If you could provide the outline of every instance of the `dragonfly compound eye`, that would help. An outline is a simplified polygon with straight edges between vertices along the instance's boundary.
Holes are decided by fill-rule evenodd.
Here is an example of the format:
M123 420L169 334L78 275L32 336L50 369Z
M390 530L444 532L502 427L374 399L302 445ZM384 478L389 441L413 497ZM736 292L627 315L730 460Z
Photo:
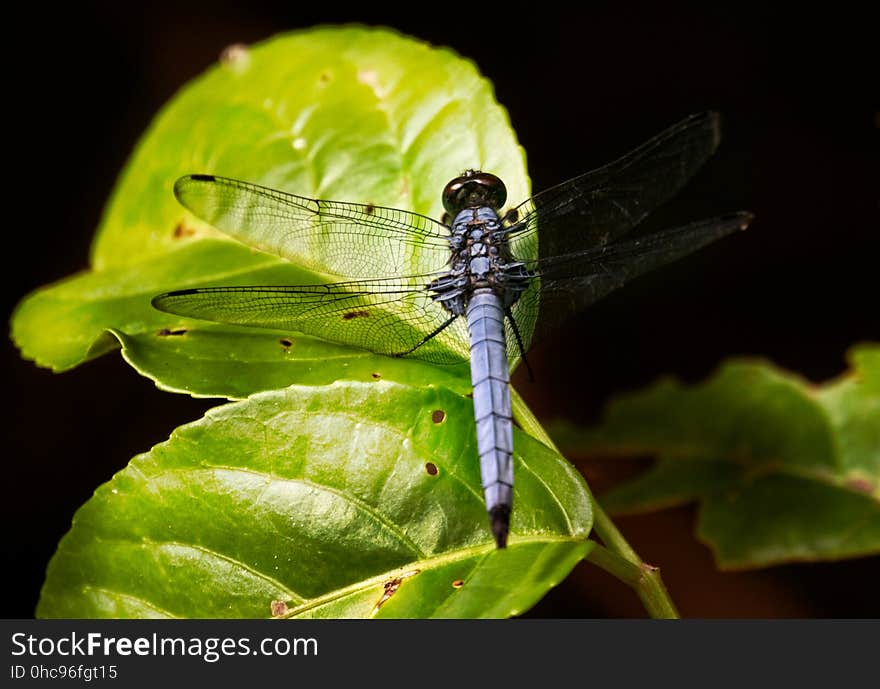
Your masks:
M473 208L487 206L497 210L505 203L507 196L506 188L503 182L495 175L479 171L468 170L459 177L455 178L446 185L443 194L443 202L445 210L453 215L466 208Z

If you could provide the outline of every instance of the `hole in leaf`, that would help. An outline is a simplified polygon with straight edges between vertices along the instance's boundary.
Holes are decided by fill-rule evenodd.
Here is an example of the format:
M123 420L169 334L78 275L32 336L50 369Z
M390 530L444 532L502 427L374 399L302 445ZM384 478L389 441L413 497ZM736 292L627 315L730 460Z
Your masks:
M445 420L446 416L445 411L441 410L434 410L431 415L432 421L436 424L440 424Z
M425 469L428 474L432 476L436 476L439 472L438 468L433 462L429 462L425 464Z
M390 580L384 583L383 593L373 609L373 613L377 612L399 589L403 581L408 578L418 574L420 570L414 570L402 573L401 575Z
M187 237L193 236L196 232L196 230L185 223L182 221L177 224L173 232L173 237L176 239L181 239Z
M279 600L272 600L270 606L270 608L272 617L279 617L284 615L288 613L289 609L285 601Z
M284 338L278 340L282 347L286 349L291 347L293 343L290 339Z

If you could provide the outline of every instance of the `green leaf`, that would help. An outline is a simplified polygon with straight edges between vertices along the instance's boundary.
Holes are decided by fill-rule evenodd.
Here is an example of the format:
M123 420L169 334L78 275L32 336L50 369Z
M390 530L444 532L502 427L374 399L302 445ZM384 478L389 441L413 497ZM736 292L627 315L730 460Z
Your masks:
M116 344L106 331L114 328L129 334L157 334L161 329L204 328L207 323L174 319L151 308L150 301L157 289L192 286L206 280L214 284L224 284L244 278L267 283L308 278L308 273L276 258L248 251L231 242L214 239L205 239L184 246L170 254L146 260L133 268L121 267L89 272L34 292L19 305L13 318L13 335L26 356L35 357L38 364L63 371L114 348Z
M852 370L837 380L818 386L763 362L730 362L704 383L690 387L665 379L644 391L621 397L610 405L600 427L584 432L558 426L556 434L561 446L574 455L657 455L658 461L650 471L604 496L601 504L614 513L646 511L699 500L698 536L712 547L720 567L729 569L759 567L789 561L835 559L880 553L880 346L865 344L851 351Z
M388 380L420 386L428 381L466 395L471 389L470 374L468 365L438 367L413 359L397 359L330 343L308 336L221 326L203 327L190 330L181 329L131 336L111 330L122 347L122 353L128 363L148 377L154 378L162 389L202 396L242 399L256 390L278 389L292 384L323 385L339 380L368 382ZM246 367L247 377L241 375L241 367Z
M13 317L12 334L23 355L57 371L66 370L118 346L108 330L124 341L136 368L163 387L209 396L231 392L233 397L300 380L290 365L299 355L292 347L279 367L268 373L265 356L252 363L243 352L259 349L267 334L252 330L219 329L154 311L149 298L167 290L210 284L294 284L325 282L327 277L229 240L185 212L172 195L172 184L183 174L197 172L234 177L308 196L399 207L437 218L442 215L441 192L446 182L466 168L480 167L504 178L512 204L529 195L523 153L489 83L468 60L385 29L330 27L276 37L248 49L229 51L230 57L185 87L156 117L126 166L113 193L92 247L92 270L35 291L20 304ZM159 331L184 328L212 333L211 338L189 337L178 340L180 361L207 360L226 346L240 365L203 371L199 380L175 368L176 361L144 356L146 343Z
M503 617L523 612L562 579L589 550L590 496L581 476L562 458L522 432L515 432L517 482L510 545L504 552L495 550L481 491L470 400L445 389L406 386L381 380L371 383L338 383L324 387L294 387L255 395L245 401L212 409L203 419L177 429L168 441L135 458L78 511L50 564L38 609L39 617L431 617Z

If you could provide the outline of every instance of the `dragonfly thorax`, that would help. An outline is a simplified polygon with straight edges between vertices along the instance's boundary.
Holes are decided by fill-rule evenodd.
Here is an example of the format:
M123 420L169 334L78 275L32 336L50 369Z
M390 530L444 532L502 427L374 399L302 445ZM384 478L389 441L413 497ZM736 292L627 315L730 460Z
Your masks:
M491 289L501 300L506 307L514 303L525 287L524 280L528 278L521 263L514 260L510 253L507 238L507 230L503 228L498 214L494 208L484 206L462 209L455 216L449 241L451 251L450 270L429 285L433 299L454 315L464 315L471 297L477 289Z
M503 268L503 256L508 254L505 237L501 230L501 224L497 212L489 207L466 208L458 213L453 223L453 233L450 243L453 253L451 264L454 273L466 275L468 285L473 289L484 287L494 287L501 282L497 279Z

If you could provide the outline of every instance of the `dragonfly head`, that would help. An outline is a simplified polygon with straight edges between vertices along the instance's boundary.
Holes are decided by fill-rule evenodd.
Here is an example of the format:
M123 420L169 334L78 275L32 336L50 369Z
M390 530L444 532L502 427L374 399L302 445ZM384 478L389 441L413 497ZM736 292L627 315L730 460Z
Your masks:
M501 208L506 201L507 193L504 183L495 175L477 170L467 170L460 176L454 179L447 184L443 192L443 205L447 212L454 216L463 209L487 206L497 210Z

